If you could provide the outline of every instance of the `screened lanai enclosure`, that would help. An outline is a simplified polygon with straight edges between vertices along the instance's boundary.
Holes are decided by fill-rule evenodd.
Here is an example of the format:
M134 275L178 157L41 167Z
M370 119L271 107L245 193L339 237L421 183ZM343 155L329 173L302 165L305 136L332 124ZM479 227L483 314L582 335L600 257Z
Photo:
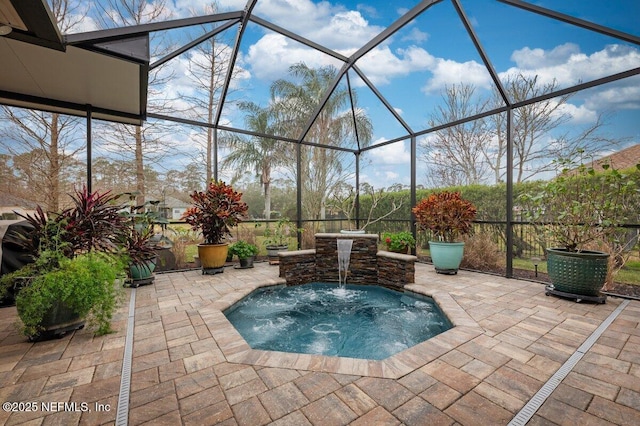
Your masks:
M634 0L565 2L504 0L350 1L219 0L215 2L104 0L85 2L69 0L0 0L0 105L0 211L9 217L12 210L30 211L37 203L52 211L63 206L72 187L85 184L93 189L133 193L137 203L151 202L169 218L177 220L189 203L189 192L201 188L212 179L223 179L244 193L252 221L263 225L287 217L299 227L298 247L310 247L315 232L334 232L350 226L375 233L406 230L418 235L418 255L428 238L417 231L410 209L431 191L447 188L461 191L478 209L476 233L485 233L499 254L492 269L511 278L515 266L537 267L544 254L517 198L539 182L553 179L566 164L590 163L604 157L621 169L640 162L640 36L637 20L640 4ZM632 241L640 223L637 213L621 226Z

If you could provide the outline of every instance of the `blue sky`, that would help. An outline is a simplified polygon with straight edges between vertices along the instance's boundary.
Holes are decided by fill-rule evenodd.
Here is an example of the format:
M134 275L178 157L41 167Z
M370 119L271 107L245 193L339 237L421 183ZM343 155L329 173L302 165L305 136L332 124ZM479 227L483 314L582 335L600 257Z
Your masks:
M537 15L498 2L485 0L462 0L461 4L501 79L520 73L538 76L540 82L556 81L560 88L640 66L640 47ZM493 85L451 2L446 0L433 6L356 63L404 119L415 130L424 129L433 110L441 103L444 87L463 82L474 83L479 96L488 95ZM352 1L259 0L253 14L347 56L353 53L418 2L409 0L360 2ZM272 81L286 76L289 65L303 61L310 66L341 65L339 61L252 23L247 28L238 61L241 72L234 86L233 96L266 105ZM605 129L611 136L625 138L627 144L640 142L640 77L635 77L575 95L562 111L571 117L569 125L578 128L594 121L598 115L606 111L610 113L612 123ZM617 1L574 0L558 1L544 0L536 4L635 35L640 36L637 18L640 14L640 3L636 0ZM401 142L370 152L366 158L372 162L363 172L363 177L379 187L393 183L409 183L409 145ZM367 111L374 124L374 144L402 136L404 130L352 73L350 77L359 92L359 105ZM175 77L162 92L182 98L193 91L186 74L188 54L170 62ZM165 17L174 19L202 13L207 1L175 0L168 3ZM244 127L242 115L236 109L227 107L223 111L223 122L238 127ZM246 4L245 0L218 0L220 11L242 10ZM234 26L221 37L231 43L238 29ZM83 30L92 30L92 20L86 20Z

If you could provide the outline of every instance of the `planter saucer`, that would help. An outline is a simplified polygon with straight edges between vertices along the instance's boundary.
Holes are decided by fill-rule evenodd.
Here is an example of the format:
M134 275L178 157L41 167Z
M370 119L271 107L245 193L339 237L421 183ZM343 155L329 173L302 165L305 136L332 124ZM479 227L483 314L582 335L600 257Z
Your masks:
M247 266L243 267L243 266L236 265L235 267L234 265L234 269L249 269L254 268L253 264L252 266Z
M600 296L589 296L583 295L564 292L557 290L551 285L547 285L545 288L545 295L554 295L560 297L571 299L575 299L576 303L583 301L593 302L602 304L606 303L606 295Z

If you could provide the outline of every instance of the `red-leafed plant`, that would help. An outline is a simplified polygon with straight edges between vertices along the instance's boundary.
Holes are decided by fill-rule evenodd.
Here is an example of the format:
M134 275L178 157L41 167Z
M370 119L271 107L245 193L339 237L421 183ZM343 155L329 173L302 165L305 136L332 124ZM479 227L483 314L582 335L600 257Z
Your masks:
M241 201L242 193L237 192L229 185L222 181L213 181L209 183L206 191L194 191L190 196L194 205L185 211L182 217L192 228L195 231L201 230L206 244L221 244L226 236L230 235L230 228L242 221L246 214L248 209L247 204Z
M477 213L475 206L470 202L462 198L459 192L454 192L444 191L442 192L434 193L419 202L412 210L416 217L417 223L421 229L431 231L439 241L448 242L456 242L460 236L470 233L472 227L472 223Z
M127 220L119 213L122 207L117 201L120 195L114 195L109 191L102 193L97 191L89 192L85 185L82 189L75 189L74 193L70 195L72 206L58 213L52 212L45 214L41 207L37 207L34 215L20 215L32 225L33 229L26 235L22 236L23 244L30 252L36 255L45 250L53 250L62 251L66 257L73 257L80 253L85 253L94 251L112 253L117 251L123 235L127 229Z

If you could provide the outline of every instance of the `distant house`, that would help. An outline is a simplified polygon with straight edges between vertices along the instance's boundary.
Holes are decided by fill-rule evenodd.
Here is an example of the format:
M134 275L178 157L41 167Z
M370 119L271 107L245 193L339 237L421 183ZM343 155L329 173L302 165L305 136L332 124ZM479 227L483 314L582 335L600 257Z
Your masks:
M33 214L37 205L33 202L11 194L4 193L0 193L0 219L8 220L11 219L20 219L14 212L18 212L22 214Z
M600 169L600 165L607 164L618 170L626 169L631 167L635 167L635 165L640 163L640 144L636 144L596 160L593 160L590 165L596 170Z
M166 212L166 218L170 220L179 220L184 212L185 212L190 205L189 203L180 200L174 197L167 196L155 198L160 200L158 206L159 212ZM148 198L152 199L155 197L151 196Z

